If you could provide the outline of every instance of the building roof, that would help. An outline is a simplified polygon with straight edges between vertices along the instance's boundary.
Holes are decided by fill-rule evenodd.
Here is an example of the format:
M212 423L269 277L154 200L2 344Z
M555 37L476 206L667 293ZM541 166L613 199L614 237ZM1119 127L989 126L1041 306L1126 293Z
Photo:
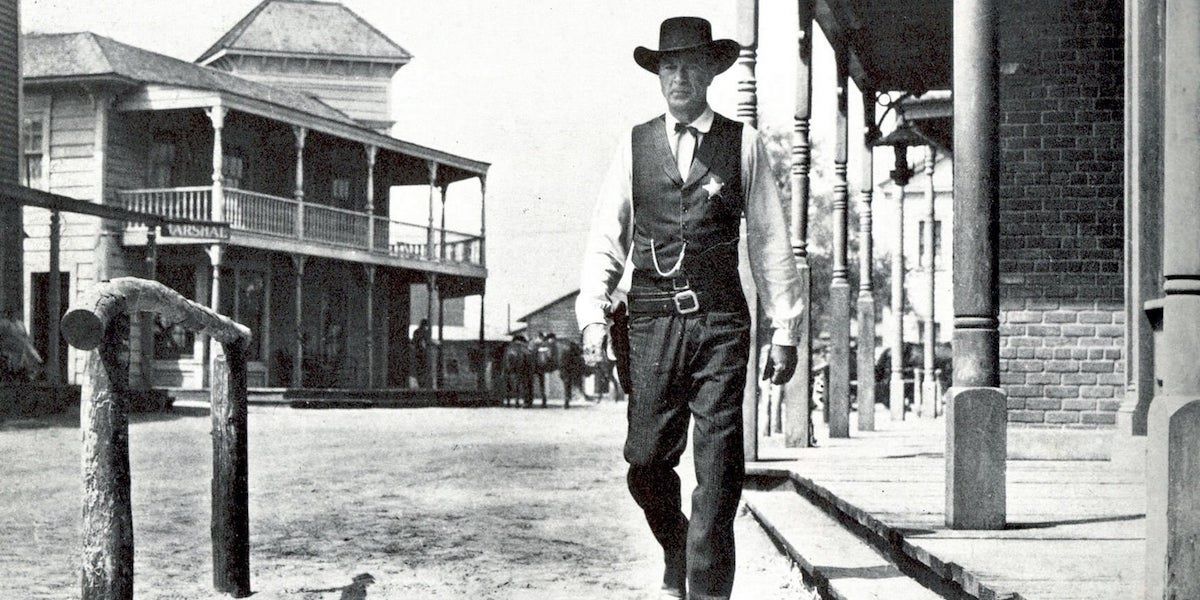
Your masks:
M202 63L223 51L240 51L254 53L331 56L406 64L412 55L358 15L340 3L311 0L264 0L207 50L195 61Z
M22 57L23 77L27 80L92 77L114 77L142 84L160 84L224 92L298 110L330 120L357 126L357 121L313 97L245 79L224 71L187 62L116 41L90 32L55 34L26 34L23 40Z
M561 296L543 305L516 319L517 322L527 322L528 319L557 305L567 300L573 300L580 292L580 290L576 289Z

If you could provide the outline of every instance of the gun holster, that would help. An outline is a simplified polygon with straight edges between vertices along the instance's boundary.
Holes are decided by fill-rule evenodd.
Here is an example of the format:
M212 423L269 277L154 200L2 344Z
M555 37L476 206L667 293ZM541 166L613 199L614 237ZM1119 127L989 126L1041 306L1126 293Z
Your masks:
M626 304L622 302L615 307L611 314L612 324L609 331L609 337L616 363L617 374L623 391L627 394L632 394L630 336L629 317Z

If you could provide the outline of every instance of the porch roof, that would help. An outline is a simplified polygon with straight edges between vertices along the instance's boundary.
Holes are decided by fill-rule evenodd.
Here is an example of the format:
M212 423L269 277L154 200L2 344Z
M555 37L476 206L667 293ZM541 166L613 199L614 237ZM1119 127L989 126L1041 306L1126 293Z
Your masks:
M242 78L224 71L184 61L119 42L91 32L57 34L27 34L23 36L22 56L23 78L27 83L110 79L134 85L204 90L216 97L230 96L250 101L242 105L271 108L269 116L311 127L398 153L434 161L448 166L440 176L446 183L485 174L489 164L403 141L363 127L352 118L313 97Z
M850 73L860 87L882 91L905 91L920 94L933 89L949 89L952 77L952 0L816 0L814 17L833 46L847 48L852 54Z

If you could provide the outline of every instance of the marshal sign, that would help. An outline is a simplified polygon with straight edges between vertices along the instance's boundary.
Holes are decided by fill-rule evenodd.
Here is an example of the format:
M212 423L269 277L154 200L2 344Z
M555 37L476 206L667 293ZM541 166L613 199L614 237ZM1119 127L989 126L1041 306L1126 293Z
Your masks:
M230 230L228 224L211 222L166 222L165 227L167 236L181 238L189 238L211 240L211 239L226 240L230 238Z

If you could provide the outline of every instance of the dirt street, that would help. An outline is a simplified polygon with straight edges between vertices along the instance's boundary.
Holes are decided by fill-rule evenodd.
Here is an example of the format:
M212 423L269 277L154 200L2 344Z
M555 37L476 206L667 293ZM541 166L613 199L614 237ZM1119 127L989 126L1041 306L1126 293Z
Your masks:
M625 487L621 451L625 404L582 404L571 409L451 409L307 411L253 406L250 413L252 583L256 599L467 598L643 598L658 588L660 554ZM141 600L210 598L209 508L210 446L207 410L178 408L171 417L137 418L131 429L137 596ZM80 483L79 435L76 422L64 418L52 425L0 425L0 481L0 598L78 598ZM798 573L773 547L747 514L738 518L739 568L735 599L807 598ZM681 469L686 486L691 486L690 455Z

